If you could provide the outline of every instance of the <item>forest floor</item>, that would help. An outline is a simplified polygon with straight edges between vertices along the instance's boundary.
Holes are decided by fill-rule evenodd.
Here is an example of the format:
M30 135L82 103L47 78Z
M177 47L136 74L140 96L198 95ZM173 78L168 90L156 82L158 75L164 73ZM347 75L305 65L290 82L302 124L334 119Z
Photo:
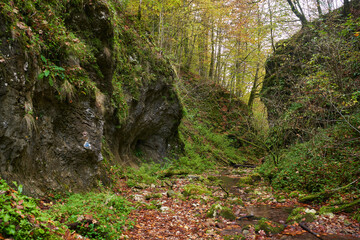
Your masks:
M125 229L120 239L264 239L360 239L360 225L346 213L320 215L318 212L321 206L304 204L298 202L296 198L290 198L288 194L275 192L260 179L254 178L251 184L238 184L253 173L252 168L243 169L233 169L225 168L213 174L178 176L173 176L168 180L147 186L128 187L125 179L120 179L113 190L125 197L137 207L129 216L135 223L133 228ZM298 223L287 223L287 219L291 211L298 207L303 207L308 211L314 213L315 218L307 223L303 222L305 217ZM281 233L270 233L278 226L282 226ZM265 225L260 223L262 218L266 218Z

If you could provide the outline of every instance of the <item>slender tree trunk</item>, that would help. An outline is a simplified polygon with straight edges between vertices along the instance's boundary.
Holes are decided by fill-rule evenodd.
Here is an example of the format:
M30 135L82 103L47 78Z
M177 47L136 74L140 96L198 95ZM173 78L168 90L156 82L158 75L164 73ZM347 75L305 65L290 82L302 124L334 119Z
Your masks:
M208 42L208 35L209 31L208 26L209 20L206 14L202 14L201 18L202 26L201 36L199 36L199 42L198 46L199 56L199 75L204 78L207 77L207 73L206 64L205 64L207 60Z
M316 0L316 3L319 16L320 16L324 15L322 13L321 5L320 4L320 0Z
M257 20L258 24L257 41L257 60L255 74L252 87L251 89L249 98L248 103L248 108L252 111L253 104L257 94L257 91L259 79L260 63L262 47L261 44L261 18L260 11L258 8L258 13Z
M253 109L252 108L257 92L257 87L259 79L259 73L260 67L260 63L258 62L256 66L256 70L255 74L252 88L250 94L248 104L249 109Z
M179 44L177 57L178 63L178 71L180 74L181 70L182 59L183 55L182 57L183 50L184 34L184 29L181 29L181 33L180 40Z
M220 79L221 65L221 61L222 41L222 36L221 38L222 31L220 28L217 32L218 41L217 48L218 46L218 50L216 64L215 70L216 69L215 75L215 79L218 84Z
M163 10L162 6L160 12L159 16L159 20L158 33L158 45L161 50L163 43Z
M198 47L199 57L199 75L203 77L205 76L204 61L204 41L203 36L200 36Z
M273 14L272 12L270 0L268 0L267 3L268 3L268 7L270 16L270 31L271 45L273 52L275 52L275 48L274 33L273 18Z
M199 75L202 77L206 77L206 69L205 65L206 55L207 47L206 49L207 34L206 29L203 29L201 33L201 36L199 36L198 44L199 60L198 66L199 68Z
M214 24L212 24L211 31L211 55L209 71L209 79L211 80L213 79L214 69L215 52L215 48L214 33Z
M343 15L346 16L350 13L350 1L348 0L344 0Z
M139 0L138 14L137 18L138 16L138 20L141 20L141 16L142 4L142 0Z
M246 58L242 58L241 61L239 57L238 62L237 78L236 80L237 84L240 84L241 82L241 85L246 82L246 74L248 69L247 68ZM238 52L240 52L242 51L246 53L248 52L248 44L246 41L244 44L244 49L241 49L241 46L239 42L239 45ZM241 97L243 96L243 92L241 88L240 90L240 87L237 87L237 91L239 92L238 96ZM242 68L242 69L239 68L243 67ZM241 73L241 77L240 75Z
M193 54L195 46L197 36L195 36L197 35L193 36L193 38L192 42L188 48L188 54L186 58L185 70L188 71L190 71L193 57Z
M303 26L307 24L308 22L304 14L303 13L301 8L299 4L300 10L300 12L296 7L296 5L291 1L293 0L287 0L287 1L290 6L293 13L298 17L301 22L301 23Z
M297 5L296 3L297 7L298 5L298 9L299 9L301 14L305 17L305 15L300 3L299 0L296 0Z

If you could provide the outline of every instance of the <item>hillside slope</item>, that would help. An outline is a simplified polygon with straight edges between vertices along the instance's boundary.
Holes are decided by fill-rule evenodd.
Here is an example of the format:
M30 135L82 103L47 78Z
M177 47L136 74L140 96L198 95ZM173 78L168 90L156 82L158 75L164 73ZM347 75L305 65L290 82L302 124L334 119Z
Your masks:
M241 164L245 162L254 164L261 155L258 148L253 145L255 141L254 137L255 131L252 126L251 121L252 119L246 104L236 97L232 96L227 90L216 84L203 79L195 74L187 73L180 73L180 80L177 84L177 88L184 108L185 114L180 126L180 136L185 145L185 153L191 161L196 160L203 161L204 170L214 164L230 165Z
M314 134L313 129L329 127L341 120L341 116L359 112L360 68L360 39L359 35L360 27L359 12L360 4L354 0L350 17L341 16L342 10L340 9L328 14L321 19L310 23L290 39L279 42L273 55L267 60L265 77L261 93L261 98L268 110L269 121L272 126L279 127L284 131L284 146L298 139L306 140Z
M335 189L348 185L346 190L358 192L360 188L358 181L360 174L360 150L359 146L360 132L360 8L359 1L352 1L351 15L344 17L339 9L308 25L290 39L278 43L276 51L267 61L267 70L262 89L261 97L267 108L270 125L269 148L276 153L273 157L269 158L262 170L275 187L291 190L304 190L310 192L320 192L324 190Z

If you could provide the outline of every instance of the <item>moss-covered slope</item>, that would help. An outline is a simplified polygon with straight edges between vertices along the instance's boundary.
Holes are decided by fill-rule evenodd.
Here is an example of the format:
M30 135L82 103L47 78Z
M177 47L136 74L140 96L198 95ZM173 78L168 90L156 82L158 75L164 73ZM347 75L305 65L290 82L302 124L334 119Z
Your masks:
M233 96L226 90L220 86L205 80L196 75L188 73L181 73L180 81L176 84L184 107L185 114L180 126L180 136L184 143L186 156L180 159L180 163L191 166L193 169L206 170L218 164L232 165L239 164L246 162L254 162L258 157L257 153L258 149L252 145L254 130L251 126L251 118L247 106L240 100Z

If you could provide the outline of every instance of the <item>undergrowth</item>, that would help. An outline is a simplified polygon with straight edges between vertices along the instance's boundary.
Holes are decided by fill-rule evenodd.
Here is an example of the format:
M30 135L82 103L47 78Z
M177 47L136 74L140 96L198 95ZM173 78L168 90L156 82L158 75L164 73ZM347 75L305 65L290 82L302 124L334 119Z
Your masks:
M133 208L123 197L119 196L112 192L104 191L99 193L91 192L83 194L73 194L59 201L48 210L40 209L40 200L22 195L22 186L14 183L18 190L15 190L8 185L5 180L0 179L0 239L8 238L17 240L28 239L34 239L38 240L45 239L63 239L63 236L70 235L74 230L83 237L94 239L114 239L121 235L124 228L132 228L133 222L127 220L127 216Z
M85 237L99 239L114 239L120 235L125 225L132 227L133 222L126 222L127 216L133 208L130 205L124 198L113 193L104 191L106 192L97 193L91 192L83 194L73 194L67 199L65 204L59 203L52 207L49 212L53 218L66 224L81 235Z
M14 185L18 187L16 191L8 185L4 179L0 179L0 204L1 208L0 213L0 237L6 238L21 239L57 239L57 235L53 234L57 231L54 224L49 216L39 209L36 199L28 197L22 194L22 185L17 185L14 181Z
M336 125L327 129L322 130L309 141L292 145L289 149L285 149L281 152L279 161L277 165L269 156L265 163L259 170L272 184L276 189L297 190L303 190L309 192L317 192L347 185L360 177L360 163L359 159L360 153L360 149L358 143L360 138L359 133L355 131L346 123L341 122ZM351 126L360 126L360 115L358 114L348 118ZM347 191L360 191L360 185L357 181Z

